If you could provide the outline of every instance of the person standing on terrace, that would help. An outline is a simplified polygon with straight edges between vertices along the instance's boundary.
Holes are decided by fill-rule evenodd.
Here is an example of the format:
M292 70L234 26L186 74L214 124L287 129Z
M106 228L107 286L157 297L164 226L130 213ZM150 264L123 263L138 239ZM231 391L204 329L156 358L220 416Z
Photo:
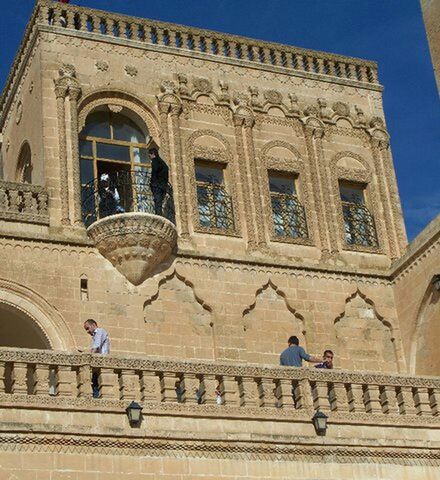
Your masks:
M291 336L288 340L288 347L281 353L280 358L280 365L285 366L302 367L303 360L308 362L317 363L321 362L321 358L313 356L305 352L304 348L299 346L299 339L295 336Z

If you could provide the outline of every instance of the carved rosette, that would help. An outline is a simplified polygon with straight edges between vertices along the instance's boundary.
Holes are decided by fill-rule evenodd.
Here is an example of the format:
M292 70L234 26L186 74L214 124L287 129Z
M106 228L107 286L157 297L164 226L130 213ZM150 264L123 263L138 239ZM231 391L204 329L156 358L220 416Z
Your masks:
M175 226L168 220L157 215L135 212L127 213L108 216L92 224L87 230L88 235L94 242L99 251L133 285L139 285L163 262L169 258L177 242L177 232Z

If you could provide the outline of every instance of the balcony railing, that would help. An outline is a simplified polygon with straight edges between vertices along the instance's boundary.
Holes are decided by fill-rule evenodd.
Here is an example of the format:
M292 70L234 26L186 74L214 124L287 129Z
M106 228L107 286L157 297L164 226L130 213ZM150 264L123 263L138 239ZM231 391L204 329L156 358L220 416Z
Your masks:
M40 23L114 38L139 42L177 50L234 60L242 60L269 66L280 67L298 72L310 73L370 84L378 84L377 67L374 62L309 50L205 30L111 13L97 10L87 9L71 5L50 2L46 0L40 0L41 10L39 17Z
M142 358L56 352L36 350L0 348L0 400L14 402L14 398L39 404L50 405L50 401L40 397L55 397L52 405L69 405L73 408L85 399L92 401L91 376L93 371L98 374L100 397L92 402L107 401L102 404L118 406L132 400L140 401L145 407L156 408L183 405L192 405L206 413L202 406L211 406L216 409L216 415L228 415L273 416L308 416L318 409L328 413L330 419L371 423L419 422L429 425L440 424L440 379L433 377L414 377L403 375L375 374L370 372L357 373L309 368L268 367L253 365L234 365L209 362L188 362Z
M378 245L374 219L370 212L365 205L357 203L346 202L342 202L342 208L344 221L346 241L348 245L357 245L361 246L374 247Z
M271 197L272 213L275 235L279 237L302 238L308 238L308 233L304 208L301 204L297 196L292 194L279 193L271 192Z
M48 195L44 187L35 185L3 181L0 180L0 219L5 220L16 221L40 224L49 224L48 203Z
M151 183L151 177L150 168L141 170L129 171L125 170L114 172L109 176L109 180L106 184L100 179L95 179L88 183L82 185L82 213L84 223L87 227L99 219L111 215L128 212L138 212L155 214L163 217L175 223L175 214L172 188L170 184L164 185L155 185Z

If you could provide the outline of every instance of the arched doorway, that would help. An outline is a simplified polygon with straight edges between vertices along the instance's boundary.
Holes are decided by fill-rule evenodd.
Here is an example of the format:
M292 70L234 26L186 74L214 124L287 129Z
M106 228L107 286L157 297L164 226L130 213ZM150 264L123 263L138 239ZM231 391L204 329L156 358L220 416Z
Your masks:
M0 347L24 348L43 349L51 349L52 347L47 337L43 331L31 317L25 313L10 305L0 303Z

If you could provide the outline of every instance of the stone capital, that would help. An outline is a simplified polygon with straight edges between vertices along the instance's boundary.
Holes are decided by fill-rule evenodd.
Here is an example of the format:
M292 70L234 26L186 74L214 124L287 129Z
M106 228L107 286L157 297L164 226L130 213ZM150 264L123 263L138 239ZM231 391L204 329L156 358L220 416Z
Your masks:
M65 98L67 95L68 90L68 86L63 82L55 82L55 95L57 99L60 98Z

